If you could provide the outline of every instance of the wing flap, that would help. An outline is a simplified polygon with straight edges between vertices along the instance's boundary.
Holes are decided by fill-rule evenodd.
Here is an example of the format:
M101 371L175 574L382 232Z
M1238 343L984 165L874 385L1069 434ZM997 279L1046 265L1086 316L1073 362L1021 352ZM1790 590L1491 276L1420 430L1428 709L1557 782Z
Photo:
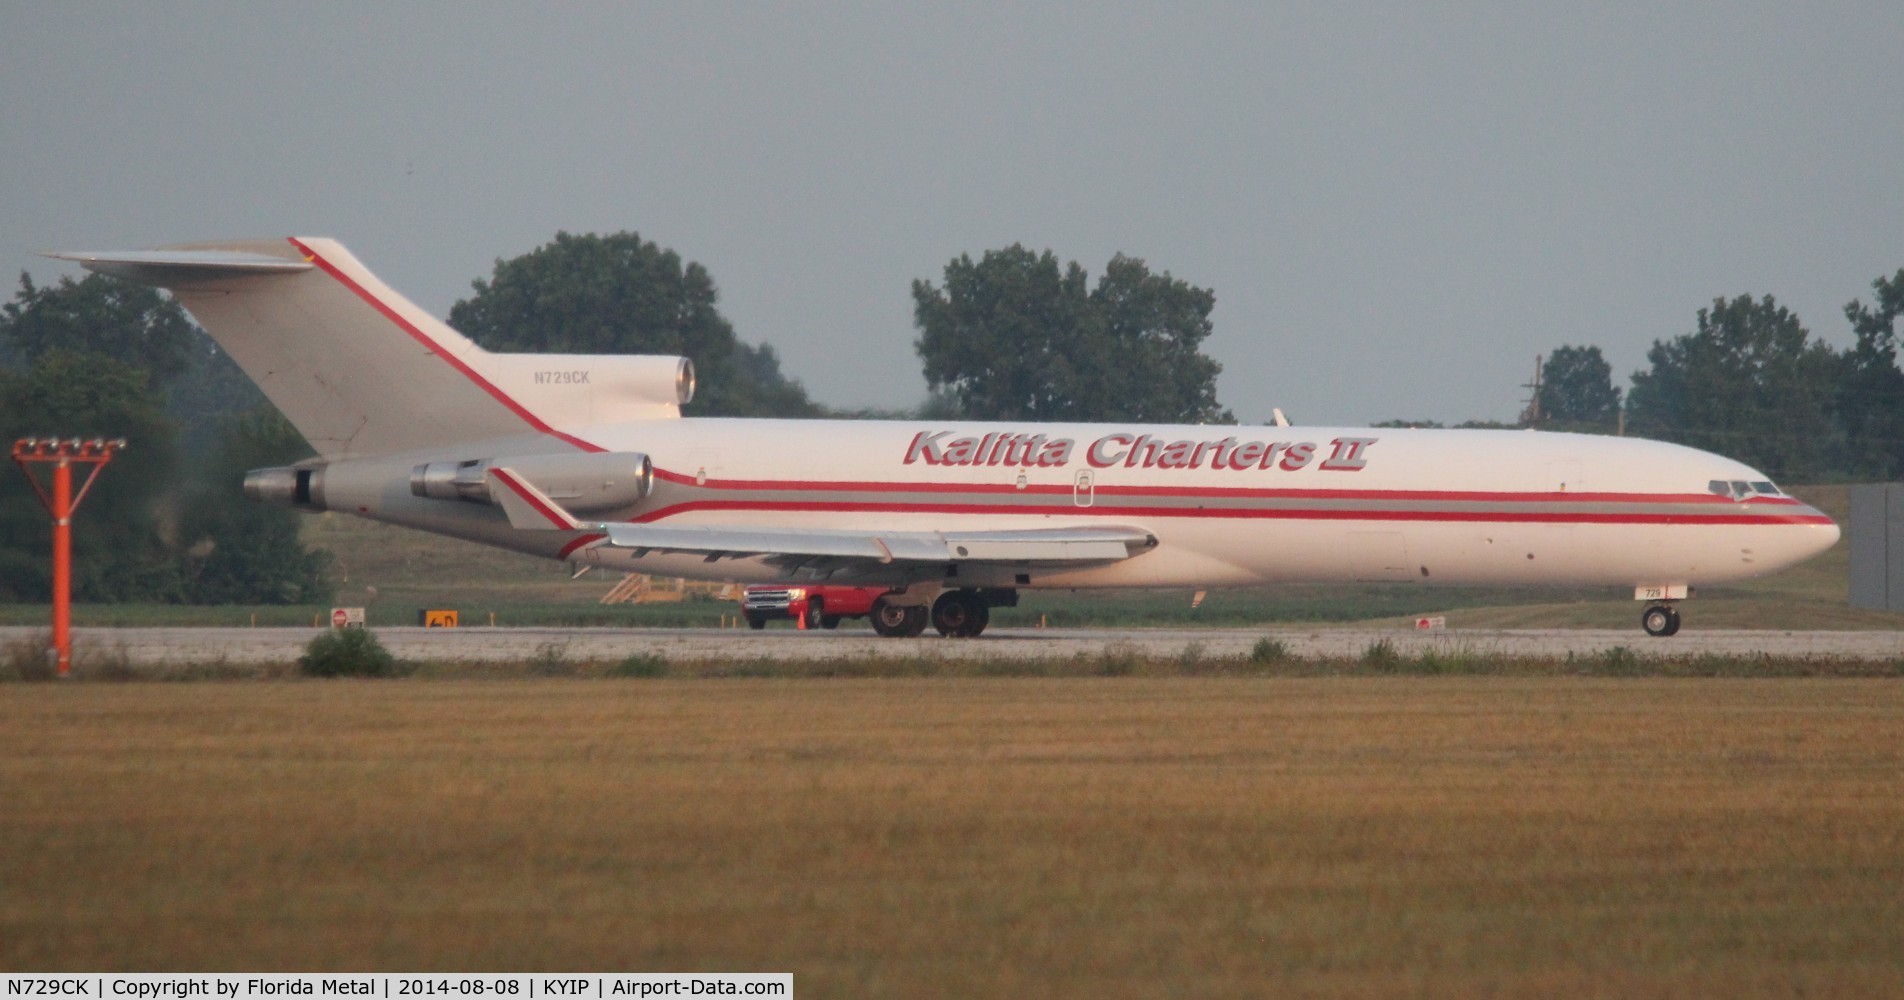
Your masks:
M983 532L949 532L942 535L955 558L984 561L1112 561L1129 557L1133 546L1149 548L1155 541L1148 533L1132 527L1091 528L1029 529Z

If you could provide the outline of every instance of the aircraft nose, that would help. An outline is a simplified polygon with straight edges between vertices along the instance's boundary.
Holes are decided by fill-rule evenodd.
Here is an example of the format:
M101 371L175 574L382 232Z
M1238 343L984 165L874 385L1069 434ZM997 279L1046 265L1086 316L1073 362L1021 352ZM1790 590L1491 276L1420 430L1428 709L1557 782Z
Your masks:
M1820 554L1834 546L1841 538L1841 528L1828 516L1814 507L1805 504L1795 513L1793 519L1798 530L1791 541L1791 563L1802 562Z
M1822 553L1836 544L1841 538L1841 528L1827 516L1812 508L1809 512L1821 520L1808 526L1809 535L1808 540L1809 545L1806 558Z

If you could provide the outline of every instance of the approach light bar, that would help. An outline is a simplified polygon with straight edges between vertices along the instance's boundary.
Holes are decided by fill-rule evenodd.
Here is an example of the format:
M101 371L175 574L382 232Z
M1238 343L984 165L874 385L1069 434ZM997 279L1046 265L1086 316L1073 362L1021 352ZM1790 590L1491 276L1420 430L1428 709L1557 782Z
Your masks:
M127 440L123 438L108 439L99 437L89 439L49 437L26 437L16 441L12 454L15 459L86 458L95 458L109 455L127 447Z

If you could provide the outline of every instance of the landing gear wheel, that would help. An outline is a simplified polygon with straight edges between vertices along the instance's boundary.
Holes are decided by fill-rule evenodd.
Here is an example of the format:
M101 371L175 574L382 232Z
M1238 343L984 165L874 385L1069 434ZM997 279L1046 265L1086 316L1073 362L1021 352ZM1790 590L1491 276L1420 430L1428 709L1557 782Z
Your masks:
M1642 615L1642 628L1650 635L1656 637L1668 637L1677 633L1682 622L1677 610L1668 605L1654 605L1646 608Z
M883 597L875 601L869 617L875 632L882 637L914 637L922 633L927 625L928 613L924 607L902 607L887 602Z
M952 638L964 638L975 637L982 633L989 621L989 609L979 595L970 591L950 591L940 596L933 606L931 617L933 626L941 635Z
M813 599L808 602L805 613L805 626L809 629L818 629L822 627L825 618L823 600Z

